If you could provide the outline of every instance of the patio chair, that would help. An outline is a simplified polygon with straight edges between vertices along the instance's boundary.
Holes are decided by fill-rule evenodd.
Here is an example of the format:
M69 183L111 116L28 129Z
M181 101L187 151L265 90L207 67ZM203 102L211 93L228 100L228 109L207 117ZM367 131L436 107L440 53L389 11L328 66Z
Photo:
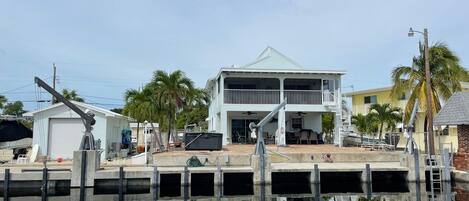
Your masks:
M306 141L307 144L310 144L309 132L305 131L300 131L300 136L299 140L300 144L304 141Z
M318 139L319 134L316 132L314 131L310 133L309 138L310 143L312 143L314 141L317 143L315 144L319 144L319 137Z

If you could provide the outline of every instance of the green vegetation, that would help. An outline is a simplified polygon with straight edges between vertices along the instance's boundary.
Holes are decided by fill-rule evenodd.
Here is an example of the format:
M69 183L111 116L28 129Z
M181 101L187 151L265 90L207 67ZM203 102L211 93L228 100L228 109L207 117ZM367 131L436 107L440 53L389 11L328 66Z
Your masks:
M0 95L0 109L3 109L4 106L7 101L6 97L2 95Z
M352 123L355 127L361 136L361 140L363 143L363 134L373 134L380 132L378 137L381 141L383 131L387 131L395 129L396 124L402 121L402 116L400 108L394 107L389 104L374 104L370 106L369 113L365 115L361 114L353 115L352 118Z
M429 48L429 57L431 80L432 106L430 106L435 115L441 108L441 104L440 100L447 100L454 92L461 91L460 81L468 80L469 76L467 71L460 65L458 57L443 43L437 43ZM420 45L420 56L413 58L413 66L397 66L392 72L392 80L394 84L391 94L395 99L401 95L410 92L410 96L405 107L405 122L409 122L408 121L416 100L419 100L420 109L425 110L427 109L426 100L427 100L426 91L425 71L424 62L424 48Z
M386 130L392 130L395 128L396 124L402 121L402 118L401 109L397 107L394 107L387 103L383 104L373 104L370 106L370 110L369 114L375 117L371 117L371 119L374 119L379 125L379 137L378 135L379 140L381 140L383 131L385 124L387 126Z
M3 108L3 114L6 115L11 115L19 117L26 112L23 108L24 106L22 102L20 101L14 101L16 102L7 103Z
M333 135L334 123L334 119L335 113L323 113L322 116L322 131L325 135L325 139L326 143L332 143L333 141Z
M167 131L169 136L174 134L174 129L183 129L186 125L195 123L200 125L208 115L208 110L207 106L208 102L207 93L202 89L195 88L192 80L185 76L183 72L178 70L170 73L159 70L154 72L152 80L141 89L131 89L126 91L125 96L125 106L122 113L129 116L140 122L146 121L159 122L162 131Z
M62 89L64 90L62 90L62 94L67 100L71 100L79 102L84 102L84 99L78 96L78 95L75 90Z

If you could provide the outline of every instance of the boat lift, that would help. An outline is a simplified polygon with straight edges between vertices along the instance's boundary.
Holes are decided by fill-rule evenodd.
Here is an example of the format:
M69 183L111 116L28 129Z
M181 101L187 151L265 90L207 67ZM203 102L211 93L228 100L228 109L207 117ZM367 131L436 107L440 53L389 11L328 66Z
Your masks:
M283 108L284 108L287 103L287 99L283 99L285 100L276 107L265 117L257 124L253 122L249 123L249 127L251 131L251 136L255 138L257 134L257 140L255 149L254 154L263 156L266 152L265 144L263 134L263 128L274 116L276 114Z
M85 131L80 144L79 150L96 150L94 138L91 131L93 130L92 126L97 122L94 118L94 114L90 112L83 111L74 104L68 100L38 77L34 77L34 81L38 86L42 88L48 92L53 96L54 96L57 101L61 102L80 116L83 122L85 129Z

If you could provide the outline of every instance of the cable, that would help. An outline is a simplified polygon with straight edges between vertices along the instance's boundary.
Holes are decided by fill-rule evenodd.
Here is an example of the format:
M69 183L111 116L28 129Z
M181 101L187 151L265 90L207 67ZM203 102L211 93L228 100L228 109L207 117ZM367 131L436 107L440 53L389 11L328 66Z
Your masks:
M1 92L0 93L1 94L3 94L18 90L19 89L25 88L32 85L35 85L34 81L33 83L32 83L25 85L15 88L11 89ZM45 80L50 79L50 77L46 78L45 79Z

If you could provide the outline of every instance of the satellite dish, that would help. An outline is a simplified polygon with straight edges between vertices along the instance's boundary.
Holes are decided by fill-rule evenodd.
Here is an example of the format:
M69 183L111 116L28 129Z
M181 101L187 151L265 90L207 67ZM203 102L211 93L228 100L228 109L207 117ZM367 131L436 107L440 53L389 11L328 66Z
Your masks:
M249 128L251 131L256 129L256 124L253 122L252 122L249 124Z

